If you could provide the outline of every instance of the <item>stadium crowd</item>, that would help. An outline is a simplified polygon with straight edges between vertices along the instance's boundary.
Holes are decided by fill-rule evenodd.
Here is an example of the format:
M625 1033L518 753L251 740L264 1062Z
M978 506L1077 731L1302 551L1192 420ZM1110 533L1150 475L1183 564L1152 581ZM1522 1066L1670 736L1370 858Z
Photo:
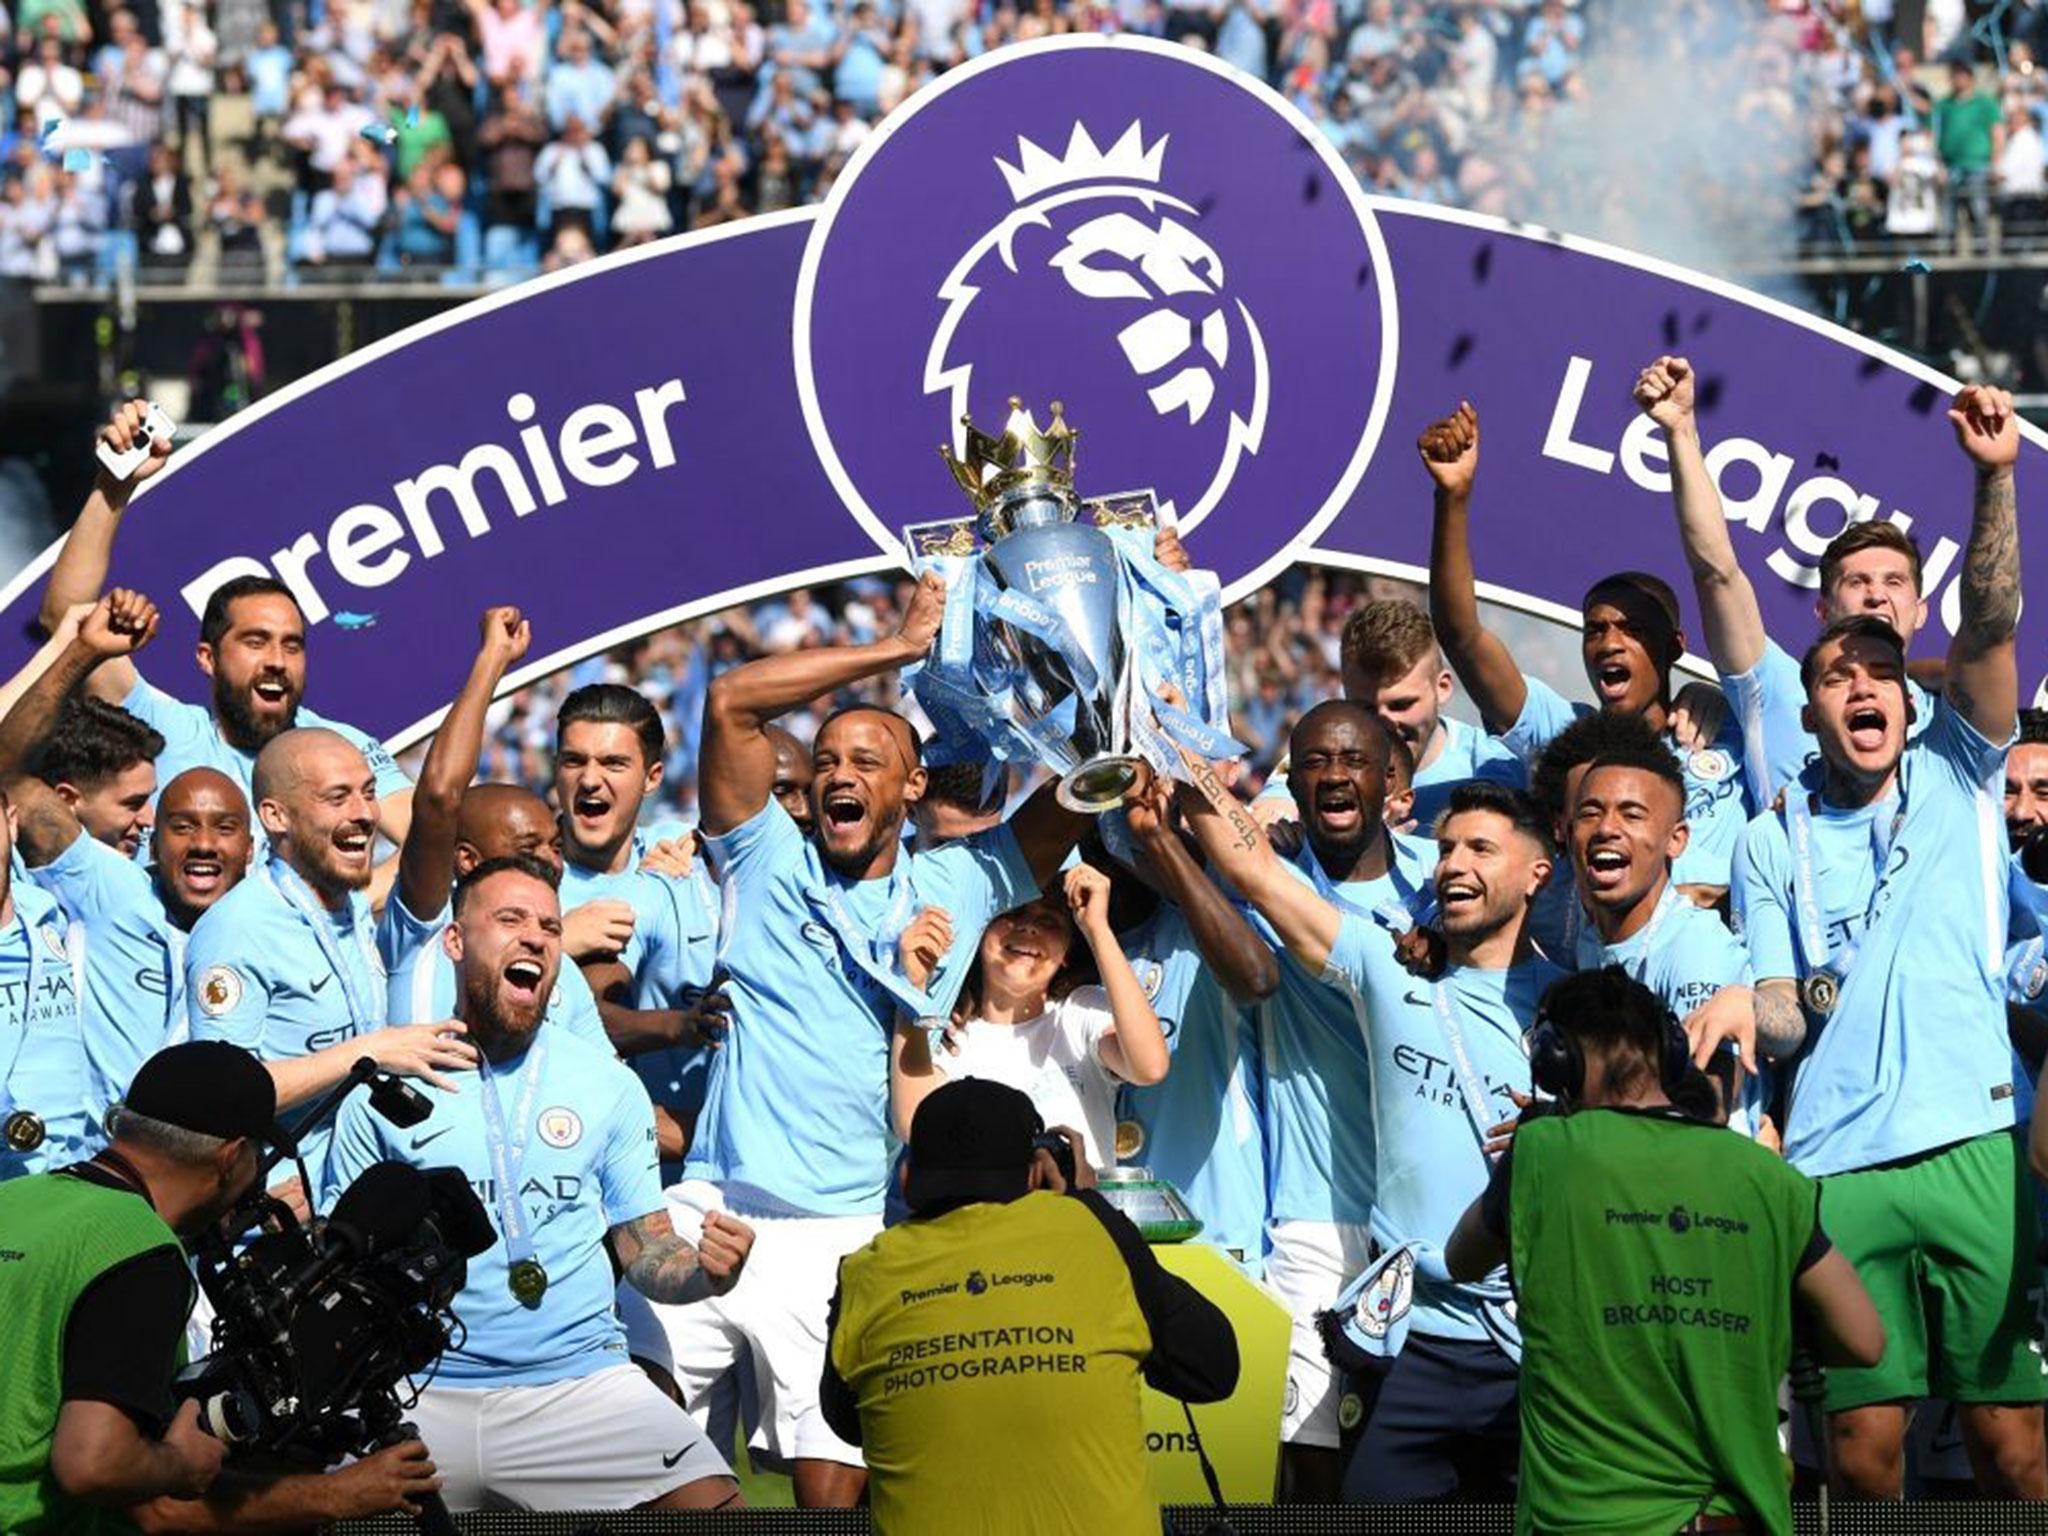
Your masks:
M1904 234L1920 183L2029 191L2040 178L2039 134L2002 138L2008 109L2038 115L2039 7L2019 7L1997 49L1959 24L1962 5L1930 5L1924 37L1896 37L1876 0L1692 0L1651 8L1600 0L1049 0L1027 5L975 0L416 0L309 0L18 0L0 26L0 276L87 281L129 265L147 280L364 277L374 270L447 272L466 282L561 266L613 248L819 200L881 116L934 75L1007 42L1073 32L1132 31L1206 49L1277 88L1323 129L1370 191L1589 228L1613 192L1583 149L1598 93L1623 100L1650 60L1681 54L1703 98L1753 150L1689 177L1732 218L1752 190L1784 204L1814 166L1805 201L1812 219L1889 220ZM1983 80L1956 106L1943 60L1977 61ZM1936 152L1907 127L1933 128Z

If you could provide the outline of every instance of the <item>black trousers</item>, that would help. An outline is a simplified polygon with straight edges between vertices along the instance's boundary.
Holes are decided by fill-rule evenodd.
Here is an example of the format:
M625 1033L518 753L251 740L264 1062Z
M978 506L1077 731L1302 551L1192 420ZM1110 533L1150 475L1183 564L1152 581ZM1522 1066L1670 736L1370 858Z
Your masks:
M1346 1462L1342 1495L1345 1502L1381 1503L1456 1500L1511 1500L1519 1457L1518 1366L1493 1343L1413 1335L1384 1372L1354 1374L1347 1380L1344 1419L1355 1422L1343 1439ZM1350 1410L1348 1400L1356 1392L1361 1409Z

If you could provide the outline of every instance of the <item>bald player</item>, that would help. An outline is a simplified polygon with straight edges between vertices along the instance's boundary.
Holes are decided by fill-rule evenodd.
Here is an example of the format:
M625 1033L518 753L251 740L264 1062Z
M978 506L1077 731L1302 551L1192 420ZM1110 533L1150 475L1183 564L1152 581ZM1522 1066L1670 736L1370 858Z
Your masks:
M333 1086L366 1054L386 1068L445 1086L441 1072L472 1066L477 1056L455 1020L389 1028L384 976L367 898L378 819L375 773L351 741L322 728L286 730L262 747L253 772L255 812L269 838L267 858L195 924L185 958L187 1010L193 1038L217 1038L241 1045L266 1062L275 1081L280 1111L305 1104ZM300 1148L316 1178L325 1158L328 1135L323 1128L307 1138Z
M183 955L190 929L247 871L251 847L248 806L238 785L214 769L190 768L165 787L159 804L163 824L147 870L131 861L129 848L93 837L79 803L39 777L16 772L21 763L36 758L67 703L99 665L145 646L156 629L156 608L139 594L116 590L95 604L63 651L20 695L0 724L0 769L17 822L16 845L36 884L55 896L67 919L83 925L86 999L83 1017L90 1137L106 1106L122 1096L140 1063L183 1029Z

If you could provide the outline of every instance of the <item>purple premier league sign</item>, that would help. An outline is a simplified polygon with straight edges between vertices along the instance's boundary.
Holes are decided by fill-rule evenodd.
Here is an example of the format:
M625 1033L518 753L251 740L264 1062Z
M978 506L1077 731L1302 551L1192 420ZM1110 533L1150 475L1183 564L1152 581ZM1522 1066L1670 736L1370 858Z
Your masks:
M1812 633L1817 553L1849 518L1886 517L1911 526L1927 554L1932 639L1952 629L1971 485L1942 413L1955 382L1786 307L1622 251L1362 194L1319 133L1275 93L1206 55L1143 39L1081 37L1007 48L946 75L896 112L856 155L826 204L644 247L472 303L297 382L186 449L135 500L118 543L111 580L148 591L166 613L151 680L197 698L203 675L186 663L207 593L236 574L272 572L298 593L314 635L313 706L402 743L427 730L457 682L483 605L517 602L533 620L537 654L513 685L661 625L802 584L902 569L902 526L968 511L938 453L966 412L995 427L1013 394L1041 413L1057 398L1080 435L1077 482L1084 495L1150 486L1232 600L1304 559L1419 577L1428 561L1430 491L1409 444L1427 423L1469 398L1483 420L1475 554L1488 595L1569 620L1588 580L1610 568L1652 569L1688 593L1658 437L1627 397L1636 370L1662 351L1686 352L1701 371L1701 422L1734 534L1773 631L1795 653ZM49 553L8 587L10 666L25 653ZM2048 501L2048 438L2029 429L2020 478L2024 518ZM2038 673L2046 620L2022 617L2022 668Z

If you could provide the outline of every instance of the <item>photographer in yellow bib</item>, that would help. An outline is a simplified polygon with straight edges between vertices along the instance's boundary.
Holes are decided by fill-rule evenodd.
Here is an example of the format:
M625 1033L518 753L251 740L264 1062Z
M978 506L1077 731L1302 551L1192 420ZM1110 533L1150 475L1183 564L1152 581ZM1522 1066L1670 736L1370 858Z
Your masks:
M1616 966L1569 976L1548 990L1530 1040L1532 1079L1555 1100L1551 1112L1524 1119L1485 1192L1463 1215L1446 1250L1453 1278L1478 1278L1508 1260L1523 1338L1518 1532L1791 1532L1789 1485L1777 1437L1778 1386L1792 1356L1795 1303L1822 1364L1872 1366L1884 1353L1884 1328L1854 1269L1820 1229L1816 1184L1754 1141L1726 1131L1714 1087L1692 1067L1685 1034L1655 995Z

